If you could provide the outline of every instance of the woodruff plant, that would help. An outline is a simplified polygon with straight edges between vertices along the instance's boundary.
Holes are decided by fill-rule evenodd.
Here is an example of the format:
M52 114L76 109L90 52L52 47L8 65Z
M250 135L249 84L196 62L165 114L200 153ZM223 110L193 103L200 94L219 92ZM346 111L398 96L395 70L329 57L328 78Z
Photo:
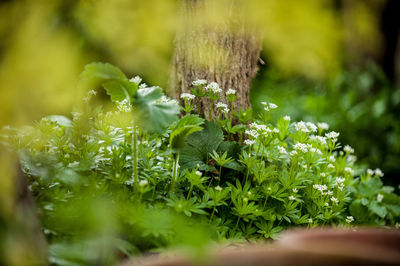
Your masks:
M383 174L379 169L363 171L355 163L354 149L347 145L343 147L338 141L339 133L330 130L326 123L292 122L288 115L271 121L271 113L278 107L272 103L262 102L264 109L259 117L253 117L251 110L233 110L233 103L236 99L236 91L231 89L225 92L228 103L217 102L221 97L222 90L216 83L198 79L181 97L184 101L182 117L177 119L179 107L176 102L164 96L160 88L140 85L141 79L137 77L130 80L118 69L108 64L95 63L87 66L81 77L80 88L86 90L104 87L117 106L116 110L105 113L99 108L90 108L90 99L95 93L90 90L85 102L87 114L74 113L72 120L62 116L52 116L42 119L36 126L19 130L8 128L3 130L3 140L20 151L22 167L29 178L32 189L43 213L43 227L51 243L59 247L72 239L82 241L82 231L70 226L60 227L63 210L73 202L86 203L99 198L110 204L113 215L105 215L103 219L115 218L117 235L123 235L114 246L128 255L157 248L180 244L185 235L193 235L197 226L208 229L198 234L214 240L243 239L250 241L277 237L283 229L295 226L315 227L323 225L348 226L363 224L398 226L400 217L400 199L392 187L384 186L380 180ZM202 97L208 97L220 115L209 122L200 111ZM55 259L68 260L63 252L58 249L52 253ZM92 227L88 221L87 228L103 228L99 225ZM240 123L232 125L233 115ZM170 226L175 222L180 226Z

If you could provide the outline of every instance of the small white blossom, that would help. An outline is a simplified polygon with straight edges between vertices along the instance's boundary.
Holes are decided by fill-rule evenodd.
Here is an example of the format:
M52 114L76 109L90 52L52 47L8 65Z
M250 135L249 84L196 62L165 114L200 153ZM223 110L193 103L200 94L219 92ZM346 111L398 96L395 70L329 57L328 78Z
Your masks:
M195 95L188 93L183 93L180 95L180 99L181 98L185 100L193 100L195 97Z
M354 153L354 149L350 146L349 145L345 145L343 150L348 153Z
M280 132L278 128L275 128L271 131L274 133L279 133Z
M299 122L298 122L294 124L295 126L296 131L307 133L310 132L310 131L307 126L305 122L301 121Z
M367 174L371 176L374 175L374 170L370 169L367 169Z
M329 139L330 139L334 142L336 142L338 137L339 137L340 134L338 132L332 131L330 132L325 134L325 136Z
M144 89L148 87L146 83L143 83L139 85L139 89Z
M199 79L192 82L193 87L194 86L202 86L206 84L207 84L207 80L203 79Z
M278 106L277 105L273 103L269 103L269 108L272 109L276 109Z
M306 153L308 150L308 148L306 144L301 143L297 143L294 145L294 149L298 151L300 151L304 153Z
M227 104L220 102L219 101L216 105L217 109L218 108L224 109L228 107Z
M244 142L245 144L250 146L254 144L256 142L254 140L246 139Z
M309 222L310 224L314 222L313 221L312 218L309 218L308 220L308 224Z
M337 184L341 184L345 182L345 178L337 177L336 176L336 180Z
M335 157L333 155L329 157L328 160L333 163L336 161Z
M375 170L375 175L379 177L383 177L384 175L385 174L381 171L382 170L378 168L376 169Z
M224 108L220 111L224 114L228 114L230 110L228 108Z
M327 192L321 194L325 195L329 195L329 196L333 195L333 191L328 190Z
M317 126L315 126L315 124L311 122L307 122L306 124L310 131L312 132L316 132L317 130Z
M91 90L88 92L88 96L94 96L98 93L94 90Z
M202 172L198 171L195 172L196 175L201 177L202 176Z
M148 185L148 181L146 180L142 180L139 182L139 186L143 187L147 185Z
M227 97L229 95L235 95L236 94L236 90L230 88L230 90L229 88L226 92Z
M326 202L324 205L326 206L324 207L329 207L329 203Z
M139 85L142 80L142 78L138 76L134 76L136 77L131 78L129 81L134 83L138 85Z
M315 189L321 192L322 194L326 189L327 191L327 186L325 185L314 184L313 187Z
M267 106L267 102L264 101L260 103L263 104L261 105Z
M341 192L342 191L344 187L344 184L343 183L339 185L338 188Z
M330 165L329 163L327 167L333 169L336 167L334 165L330 163Z
M285 116L284 115L283 120L288 121L292 120L291 119L290 116Z
M317 123L318 128L322 129L323 130L328 130L329 129L329 125L327 123L323 122L319 123Z
M340 203L339 202L339 200L337 198L333 197L331 197L331 201L336 204Z
M278 149L280 154L287 154L287 152L285 148L281 146L277 146Z
M123 112L129 112L131 111L131 107L127 99L124 99L124 100L120 102L116 102L118 111Z
M378 194L377 196L377 200L378 202L382 202L382 201L384 197L382 194Z
M297 155L298 154L297 151L294 150L290 152L290 155L293 157Z
M354 173L353 169L349 167L345 167L344 169L344 173L345 172L349 174L353 174Z
M354 221L354 217L352 216L347 216L345 220L347 223L350 223Z
M246 134L253 137L253 138L257 138L259 135L259 133L255 130L246 130L245 133Z
M323 172L321 173L320 174L321 177L326 177L326 173Z
M293 188L292 190L295 194L296 192L297 194L298 190L297 188Z
M222 188L220 186L216 186L214 189L218 191L222 191Z
M295 197L291 195L291 196L288 197L288 199L293 201L293 200L297 199Z
M212 82L208 84L205 88L208 92L210 90L215 94L222 92L222 90L216 82Z

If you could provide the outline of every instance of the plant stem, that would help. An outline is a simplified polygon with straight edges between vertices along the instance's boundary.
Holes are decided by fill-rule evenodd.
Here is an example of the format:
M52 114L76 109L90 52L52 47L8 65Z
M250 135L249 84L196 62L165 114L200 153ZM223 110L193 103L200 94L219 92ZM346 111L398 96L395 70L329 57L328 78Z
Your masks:
M174 189L175 181L178 169L179 155L179 154L178 152L175 156L175 158L173 168L173 174L171 182L170 192L173 193L174 191Z
M220 184L221 176L222 169L222 165L220 165L219 173L218 182L218 186Z
M137 137L136 126L136 122L134 118L133 123L133 131L132 135L133 155L133 170L134 188L134 194L136 194L138 183L138 178L137 159Z
M216 206L217 205L214 205L212 213L210 217L209 221L210 223L212 219L215 212Z
M211 104L210 108L209 117L210 121L212 121L213 106L213 100L210 100Z
M188 200L191 194L193 189L193 185L191 185L190 189L187 196L187 200Z
M201 99L199 96L198 101L198 114L200 118L201 104Z
M240 216L238 216L238 219L236 224L233 230L235 231L237 228L240 220Z

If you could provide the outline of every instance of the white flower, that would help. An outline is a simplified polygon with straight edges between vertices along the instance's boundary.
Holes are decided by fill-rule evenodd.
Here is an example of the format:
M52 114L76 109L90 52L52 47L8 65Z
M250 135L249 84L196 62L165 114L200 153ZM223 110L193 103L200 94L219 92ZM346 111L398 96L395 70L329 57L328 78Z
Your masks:
M354 149L350 146L349 145L345 145L343 150L348 153L354 153Z
M308 223L313 223L313 222L312 218L309 218L308 221Z
M320 174L321 177L326 177L326 173L323 172L321 173Z
M354 217L352 216L347 216L345 220L347 223L350 223L354 221Z
M336 142L338 137L339 137L340 134L338 132L332 131L330 132L325 134L326 137L330 139L334 142Z
M349 154L346 159L347 162L355 162L357 159L357 157L353 155Z
M327 192L321 194L327 195L331 195L329 196L333 195L333 191L328 190Z
M325 130L328 130L329 129L329 125L327 123L323 122L319 123L317 123L318 128Z
M268 103L264 101L260 103L263 105L266 106L267 104Z
M349 174L353 174L354 173L353 169L349 167L345 167L344 169L344 173L345 172Z
M183 93L180 95L180 99L181 98L185 100L193 100L195 97L195 95L188 93Z
M288 197L289 200L295 200L296 198L295 197L291 195L291 196Z
M220 109L228 108L227 104L220 102L219 101L216 105L217 108L222 108Z
M267 113L270 109L268 107L264 107L264 109Z
M250 146L254 144L256 142L254 140L246 139L244 142L245 144Z
M162 95L160 99L156 101L159 103L165 103L178 105L178 101L174 99L172 99L164 95Z
M326 137L320 136L311 135L310 138L310 140L318 142L322 145L326 145Z
M216 186L214 189L218 191L222 191L222 188L220 186Z
M376 169L375 170L375 175L379 177L383 177L384 175L385 174L381 171L382 170L378 168Z
M201 177L202 175L203 174L199 171L196 171L195 173L196 175Z
M246 130L245 133L246 134L253 137L253 138L257 138L259 135L259 133L255 130Z
M333 169L336 167L334 165L330 163L330 165L329 163L327 167Z
M298 122L294 124L295 126L296 131L307 133L310 132L310 131L307 126L305 122L301 121L299 122Z
M294 149L298 151L300 151L304 153L306 153L308 150L308 146L305 144L301 143L297 143L294 145Z
M377 201L380 202L383 200L384 196L382 194L378 194L377 197Z
M207 84L207 80L203 79L199 79L192 82L193 87L194 86L202 86L206 84Z
M228 108L224 108L220 111L224 114L230 113L229 112L230 110Z
M315 126L315 124L311 122L307 122L306 124L310 131L315 132L317 131L317 126Z
M288 121L292 120L291 119L290 116L285 116L284 115L283 120Z
M343 183L339 185L338 188L341 192L342 191L344 187L344 184Z
M297 151L294 150L290 152L290 155L293 157L297 155L298 154Z
M144 186L148 185L148 181L146 180L142 180L139 182L139 186L141 187L145 187Z
M139 87L139 89L142 89L147 88L147 84L146 83L142 83Z
M124 99L124 100L120 102L116 102L118 111L123 112L129 112L131 111L131 107L127 99Z
M136 77L131 78L129 81L134 83L138 85L139 85L142 80L142 78L138 76L134 76Z
M297 194L298 190L297 188L293 188L292 190L295 194L296 192Z
M340 203L339 202L339 200L337 198L333 197L331 197L331 201L336 204Z
M229 95L235 95L236 94L236 90L230 88L230 90L229 88L226 92L227 97Z
M280 154L287 154L287 152L285 148L281 146L277 146L278 149Z
M324 207L329 207L329 203L326 202L324 205L326 206Z
M308 168L307 165L302 165L302 168L306 170Z
M336 176L336 180L337 184L341 184L345 182L345 178L337 177Z
M374 175L374 170L370 169L367 169L367 174L371 176Z
M280 132L278 128L275 128L271 131L274 133L279 133Z
M272 109L276 109L278 106L277 105L273 103L269 103L269 108Z
M313 187L315 189L321 192L322 194L326 189L327 191L327 186L325 185L314 184Z
M88 93L88 96L92 96L93 95L94 96L98 93L94 90L90 90Z
M333 163L336 161L335 157L333 155L329 157L328 160Z
M215 94L222 92L222 90L216 82L212 82L208 84L205 88L208 92L210 90Z

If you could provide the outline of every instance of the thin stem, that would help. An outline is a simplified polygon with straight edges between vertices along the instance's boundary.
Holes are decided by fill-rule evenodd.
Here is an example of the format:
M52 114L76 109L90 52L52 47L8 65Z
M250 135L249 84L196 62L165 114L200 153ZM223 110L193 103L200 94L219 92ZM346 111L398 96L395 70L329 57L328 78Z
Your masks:
M238 219L236 224L233 230L235 231L237 228L240 220L240 216L238 216Z
M187 196L187 200L188 200L191 194L193 189L193 185L191 185L190 189Z
M218 186L220 184L221 176L222 169L222 165L220 165L219 173L218 182Z
M210 223L214 215L216 207L216 205L214 205L212 213L210 217L209 221Z
M201 105L201 99L199 96L198 101L198 114L200 117Z
M136 194L138 183L138 170L137 163L138 165L137 158L137 138L136 125L136 121L134 118L133 123L133 131L132 135L133 153L133 170L134 188L134 193Z
M178 152L175 156L175 158L173 168L173 176L172 178L170 192L173 193L174 191L174 187L177 174L178 168L179 157L179 153Z
M210 100L211 102L210 110L209 115L210 122L212 120L213 106L213 100Z

